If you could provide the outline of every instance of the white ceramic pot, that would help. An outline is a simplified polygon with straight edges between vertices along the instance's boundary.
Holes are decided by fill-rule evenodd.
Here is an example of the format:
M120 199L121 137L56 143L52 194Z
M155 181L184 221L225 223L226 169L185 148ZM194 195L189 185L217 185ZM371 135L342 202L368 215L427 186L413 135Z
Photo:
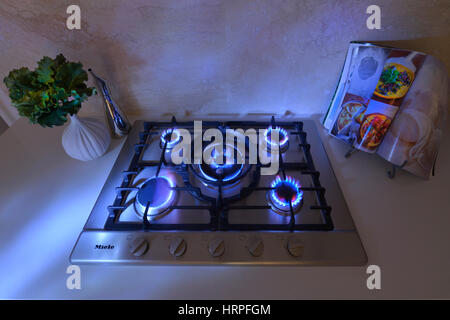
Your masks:
M107 150L111 142L111 138L107 127L100 121L96 119L86 118L81 118L76 115L70 116L70 123L65 129L62 136L62 144L65 151L70 157L83 161L91 160L102 156Z

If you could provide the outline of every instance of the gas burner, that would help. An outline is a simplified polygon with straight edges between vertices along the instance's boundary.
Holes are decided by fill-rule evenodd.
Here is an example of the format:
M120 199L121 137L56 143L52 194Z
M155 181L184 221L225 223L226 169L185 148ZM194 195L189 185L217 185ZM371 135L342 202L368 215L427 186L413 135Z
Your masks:
M207 184L216 182L228 184L237 180L244 172L244 160L240 151L232 145L223 145L223 153L221 156L216 150L216 148L222 148L222 144L213 144L207 146L204 151L204 154L210 154L210 159L204 159L203 164L195 165L194 168L198 170L198 176ZM232 157L235 153L236 158ZM224 157L221 159L218 157Z
M237 158L242 160L242 156L238 150L233 148L233 149L225 147L223 153L223 158L221 162L219 157L222 156L217 153L215 147L211 152L211 157L209 163L203 163L198 167L201 173L207 180L212 181L219 181L226 182L230 181L234 179L242 172L243 168L243 163L239 164L235 162L243 162L241 161L232 161L232 151L237 150Z
M220 181L227 182L235 178L242 172L243 166L242 164L238 165L239 164L230 164L217 166L205 164L200 164L199 169L204 177L208 180L213 181Z
M149 203L149 208L147 214L149 221L152 216L158 216L168 212L169 207L172 205L176 197L176 190L173 189L175 185L172 180L164 176L148 178L141 186L137 192L134 203L135 205L136 212L141 218L143 217L148 203Z
M180 132L176 129L167 129L162 132L160 142L160 147L163 148L167 141L166 149L171 149L177 144L181 141L181 137Z
M203 159L205 163L199 164L194 164L190 166L192 174L190 180L192 184L200 189L203 196L212 199L216 198L220 196L223 200L230 201L234 201L238 200L241 193L242 188L248 187L256 177L253 166L245 162L245 159L239 150L233 145L225 145L217 143L207 146L204 151L204 155L211 155ZM216 153L216 148L223 148L223 155Z
M300 189L300 184L292 177L288 176L284 179L281 179L278 175L271 185L272 190L268 193L269 201L272 206L272 209L276 212L283 215L290 215L290 208L292 205L292 210L294 213L298 212L302 205L303 193Z
M271 152L270 151L273 147L278 146L280 150L280 152L284 152L288 149L289 145L289 141L288 132L284 129L280 127L276 127L270 126L264 133L265 140L267 144L267 151ZM272 141L272 133L275 131L279 132L278 133L278 142Z

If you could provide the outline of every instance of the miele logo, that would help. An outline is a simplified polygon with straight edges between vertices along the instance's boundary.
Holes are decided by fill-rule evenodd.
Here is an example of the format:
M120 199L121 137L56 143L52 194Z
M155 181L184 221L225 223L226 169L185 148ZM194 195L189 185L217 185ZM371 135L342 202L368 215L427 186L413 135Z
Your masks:
M95 249L110 249L110 250L114 249L114 245L98 245L98 243L95 247Z

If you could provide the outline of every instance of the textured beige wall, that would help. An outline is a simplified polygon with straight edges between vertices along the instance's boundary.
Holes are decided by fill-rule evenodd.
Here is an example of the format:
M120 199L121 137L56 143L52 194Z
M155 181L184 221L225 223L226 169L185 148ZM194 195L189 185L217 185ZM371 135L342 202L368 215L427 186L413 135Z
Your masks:
M432 53L441 59L450 71L450 0L427 1L421 0L338 0L264 0L135 0L131 1L81 0L70 1L2 0L0 4L0 77L4 77L10 69L22 66L34 67L36 61L44 55L54 56L61 52L69 58L81 62L107 79L117 101L126 112L136 114L150 114L157 119L174 113L179 117L206 117L221 114L239 115L254 114L304 115L324 112L333 94L349 40L394 41L390 44ZM69 4L77 4L81 6L82 29L71 31L65 28L66 9ZM382 30L368 30L366 26L366 7L371 4L378 4L382 11ZM0 83L0 113L9 123L18 116L9 105L6 88ZM82 109L83 114L103 112L100 97L92 97Z

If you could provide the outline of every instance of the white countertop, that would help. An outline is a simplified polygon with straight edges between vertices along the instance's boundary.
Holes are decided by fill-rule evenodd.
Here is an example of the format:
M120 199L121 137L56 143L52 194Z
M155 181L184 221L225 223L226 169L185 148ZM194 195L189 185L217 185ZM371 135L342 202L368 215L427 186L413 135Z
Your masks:
M450 126L446 133L437 162L436 175L428 182L401 171L394 180L388 179L386 173L387 163L379 157L358 152L349 159L343 157L347 147L335 139L323 135L325 146L353 217L369 259L369 263L381 266L381 290L368 290L366 286L366 267L214 267L184 266L180 267L122 266L81 266L81 290L66 289L68 258L74 244L112 167L123 140L114 140L107 155L89 162L74 161L64 153L61 143L62 128L45 129L21 119L0 137L0 294L0 298L106 299L110 298L189 299L242 299L357 298L450 298Z

